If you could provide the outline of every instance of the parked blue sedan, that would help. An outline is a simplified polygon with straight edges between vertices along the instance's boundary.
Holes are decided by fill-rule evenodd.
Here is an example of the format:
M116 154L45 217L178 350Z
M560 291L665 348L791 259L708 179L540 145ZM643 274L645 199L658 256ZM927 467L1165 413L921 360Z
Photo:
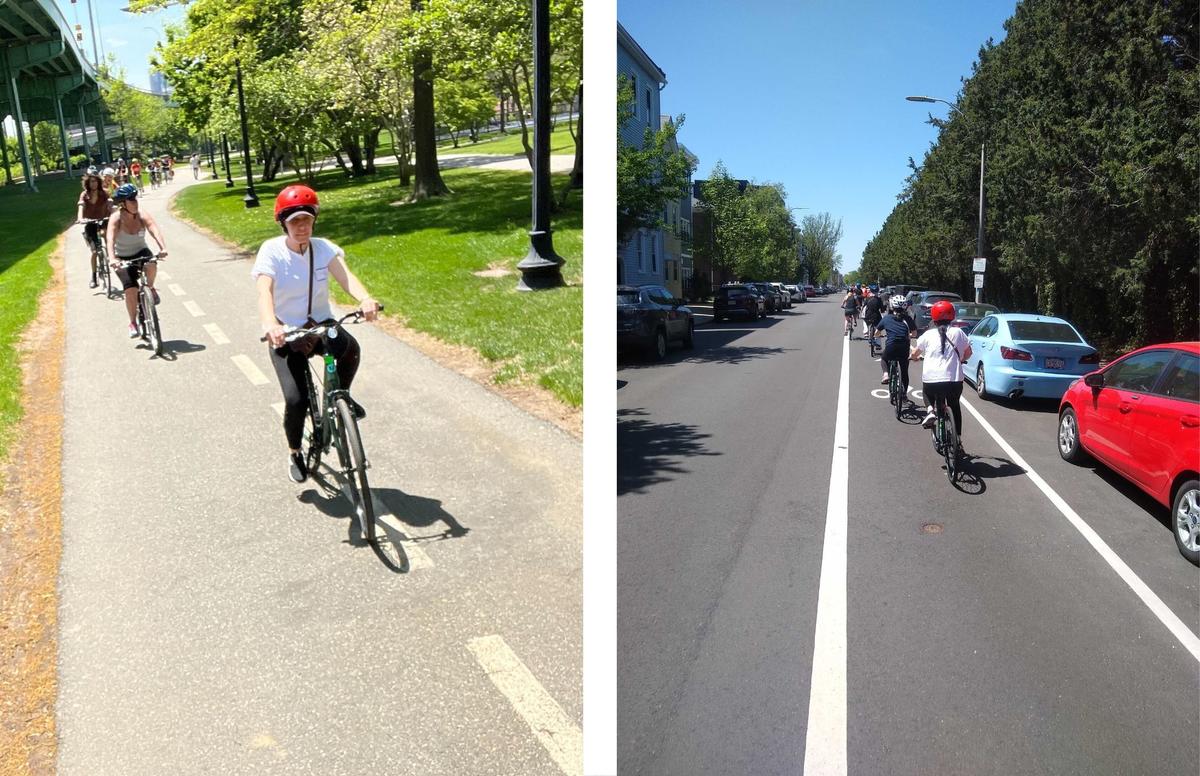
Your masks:
M990 396L1048 398L1059 399L1076 379L1097 369L1099 364L1099 352L1086 342L1075 327L1067 321L1057 317L1012 313L999 313L985 316L971 331L968 337L973 353L964 365L965 378L973 384L981 399Z

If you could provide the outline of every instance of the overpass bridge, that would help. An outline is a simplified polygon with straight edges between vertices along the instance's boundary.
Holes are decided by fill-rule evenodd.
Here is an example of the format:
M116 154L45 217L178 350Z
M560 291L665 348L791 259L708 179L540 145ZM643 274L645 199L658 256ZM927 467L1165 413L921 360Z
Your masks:
M68 133L79 136L85 153L91 158L97 154L103 163L110 160L106 134L113 128L107 124L97 73L77 43L72 29L52 0L0 0L0 75L4 78L0 92L0 119L10 115L14 123L25 183L30 190L37 191L24 126L48 121L58 127L68 177L74 177L69 162L71 146ZM7 184L12 184L4 121L0 121L0 152ZM97 142L94 151L89 139Z

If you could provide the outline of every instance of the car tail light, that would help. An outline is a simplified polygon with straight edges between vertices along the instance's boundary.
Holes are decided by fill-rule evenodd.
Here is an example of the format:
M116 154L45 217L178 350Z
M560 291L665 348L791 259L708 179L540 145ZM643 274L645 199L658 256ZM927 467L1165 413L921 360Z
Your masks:
M1095 351L1090 354L1079 357L1078 363L1083 364L1099 364L1099 356L1098 351Z
M1022 350L1001 346L1001 357L1007 360L1028 361L1033 361L1032 354Z

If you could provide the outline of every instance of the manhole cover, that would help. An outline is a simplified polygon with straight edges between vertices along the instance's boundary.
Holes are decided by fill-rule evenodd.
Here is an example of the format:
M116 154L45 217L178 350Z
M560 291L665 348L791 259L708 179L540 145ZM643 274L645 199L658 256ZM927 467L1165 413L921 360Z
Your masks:
M921 532L927 534L938 534L943 531L943 527L941 524L933 523L926 523L921 526Z

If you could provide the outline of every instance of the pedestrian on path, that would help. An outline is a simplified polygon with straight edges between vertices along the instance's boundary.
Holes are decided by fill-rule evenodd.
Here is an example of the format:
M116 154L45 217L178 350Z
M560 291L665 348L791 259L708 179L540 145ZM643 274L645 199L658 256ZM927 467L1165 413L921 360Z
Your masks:
M275 199L275 218L285 233L262 243L251 273L257 283L260 321L270 347L270 358L285 398L283 425L289 451L289 476L296 483L304 483L309 473L301 450L304 421L309 406L305 378L309 356L324 354L324 342L299 341L289 344L285 342L288 327L311 327L334 319L329 300L329 279L331 275L358 302L368 322L376 318L379 305L346 265L344 251L331 241L312 236L313 227L319 211L319 201L315 190L303 185L291 185L282 190ZM328 339L330 352L336 360L339 384L349 390L359 365L360 349L358 342L339 325L336 336ZM365 418L365 409L347 396L357 419Z
M194 153L190 158L190 164L193 174L194 181L199 179L200 163L200 158L198 154Z

